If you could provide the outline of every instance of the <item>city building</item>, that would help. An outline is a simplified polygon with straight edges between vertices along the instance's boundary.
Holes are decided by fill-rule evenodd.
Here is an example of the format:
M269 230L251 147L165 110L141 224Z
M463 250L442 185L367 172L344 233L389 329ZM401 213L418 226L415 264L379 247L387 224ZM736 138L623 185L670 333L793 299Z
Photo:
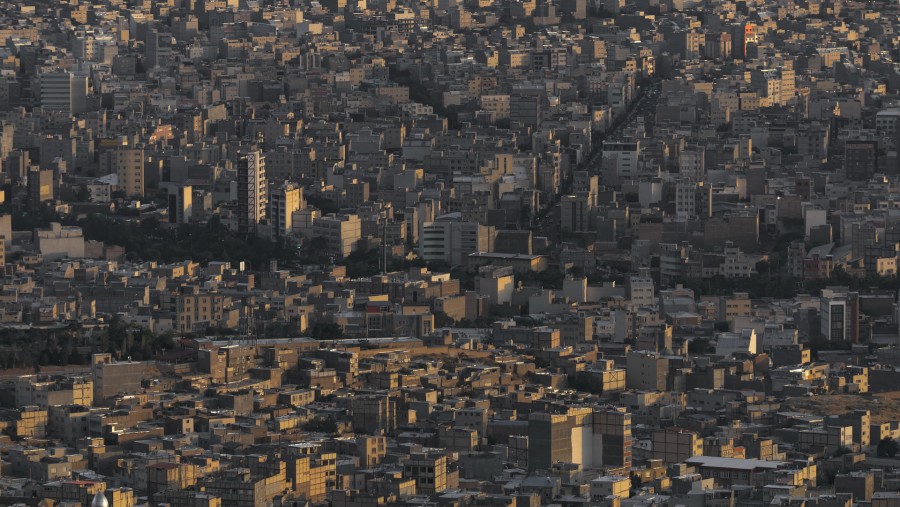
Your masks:
M268 218L272 225L276 238L282 238L287 236L293 232L293 217L294 213L305 207L302 187L289 183L285 183L270 192L268 203L269 208L267 214Z
M265 166L265 158L258 149L241 153L237 165L237 230L239 234L255 234L259 224L266 216L268 189Z

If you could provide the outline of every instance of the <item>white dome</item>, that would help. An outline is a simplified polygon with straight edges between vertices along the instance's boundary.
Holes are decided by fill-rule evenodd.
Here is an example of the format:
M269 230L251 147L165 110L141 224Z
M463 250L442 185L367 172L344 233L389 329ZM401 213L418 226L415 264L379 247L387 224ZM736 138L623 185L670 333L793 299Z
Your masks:
M108 500L102 492L95 493L95 495L91 503L91 507L110 507Z

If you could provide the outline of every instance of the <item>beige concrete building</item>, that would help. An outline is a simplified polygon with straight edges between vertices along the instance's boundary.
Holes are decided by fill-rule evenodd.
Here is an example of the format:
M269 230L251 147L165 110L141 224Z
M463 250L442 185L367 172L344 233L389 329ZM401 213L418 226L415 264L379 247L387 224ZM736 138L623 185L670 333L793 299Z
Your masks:
M48 409L32 405L30 406L24 406L19 409L19 418L15 423L15 435L21 438L45 438L47 434L48 418Z
M692 431L687 430L680 428L667 428L655 431L652 433L652 451L654 459L661 459L667 464L678 463L682 462L689 458L703 455L703 441L701 437Z
M32 405L47 407L54 405L74 405L91 406L93 402L93 392L94 386L91 378L83 377L76 377L27 375L18 377L16 381L16 404L21 407Z
M440 493L447 489L447 457L441 453L413 453L404 463L404 476L416 479L416 489L417 493L429 495Z
M286 484L284 466L282 462L280 471L270 475L255 475L248 469L236 469L217 474L204 480L205 492L215 495L222 499L222 504L235 507L266 507L273 504L274 498L284 493Z
M141 383L144 373L144 367L143 363L131 361L114 362L110 354L93 354L91 369L94 385L94 399L99 402L121 393L135 393L141 391Z
M122 191L128 196L143 197L145 185L145 154L143 148L123 146L119 148L106 151L101 158L101 169L116 174L118 179L118 189Z
M195 326L200 326L204 331L206 327L218 325L223 318L226 299L223 295L215 293L197 293L193 294L179 294L176 302L177 316L177 323L176 328L181 332L185 333L195 331Z
M626 364L626 388L649 391L666 391L669 368L669 360L656 354L645 352L632 352L627 355Z
M276 238L282 238L293 232L293 214L303 208L305 208L305 204L302 187L296 185L291 183L286 183L271 191L268 203L269 208L268 217L273 229L273 233Z
M361 223L357 214L348 215L328 215L317 218L313 223L313 236L324 238L327 242L328 253L333 254L340 258L346 257L356 249L361 238Z
M49 229L34 229L33 238L35 245L45 260L53 260L67 257L72 258L82 258L85 254L85 243L81 227L69 226L64 226L55 222L50 224Z

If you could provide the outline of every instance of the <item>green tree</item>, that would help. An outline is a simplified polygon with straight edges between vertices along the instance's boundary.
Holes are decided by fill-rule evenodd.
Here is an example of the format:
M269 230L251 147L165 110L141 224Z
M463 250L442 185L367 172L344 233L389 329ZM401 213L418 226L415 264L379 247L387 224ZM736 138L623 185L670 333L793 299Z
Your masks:
M79 365L84 364L84 357L80 354L76 348L72 348L72 349L68 356L67 360L68 364L75 365Z
M335 420L329 417L325 417L321 418L315 418L308 421L301 427L308 432L327 433L332 434L337 433L338 428Z
M335 323L330 323L316 322L310 329L310 337L317 340L334 340L341 339L343 335L341 326Z
M886 437L879 441L877 448L877 456L882 457L894 457L900 450L900 444L896 441L890 437Z
M692 339L688 343L688 352L695 354L703 354L709 352L711 348L710 346L710 342L708 339L701 337L697 337Z

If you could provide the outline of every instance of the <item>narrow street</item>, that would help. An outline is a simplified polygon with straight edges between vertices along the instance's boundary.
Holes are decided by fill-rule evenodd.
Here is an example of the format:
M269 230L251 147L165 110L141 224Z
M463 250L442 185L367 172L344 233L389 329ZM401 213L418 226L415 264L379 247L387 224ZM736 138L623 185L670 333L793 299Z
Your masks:
M600 166L602 159L602 150L603 142L608 139L615 139L640 116L649 119L652 124L661 88L661 82L655 81L645 85L638 99L632 103L625 114L615 121L611 129L606 133L598 138L598 142L594 144L592 152L586 160L580 165L579 169L587 168L592 174L600 176ZM536 219L533 229L535 237L547 237L555 241L560 241L561 221L561 210L559 202L561 195L557 195L549 209L542 214Z

